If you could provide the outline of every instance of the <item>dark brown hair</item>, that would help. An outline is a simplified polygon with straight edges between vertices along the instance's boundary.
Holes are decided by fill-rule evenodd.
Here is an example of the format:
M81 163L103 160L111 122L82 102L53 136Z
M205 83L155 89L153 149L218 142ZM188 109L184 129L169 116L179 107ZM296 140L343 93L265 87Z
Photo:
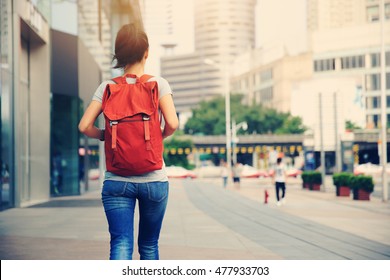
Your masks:
M133 23L134 24L127 24L121 27L117 34L115 42L115 53L113 57L113 61L116 60L116 65L112 68L123 68L127 65L130 64L130 65L141 61L145 53L149 46L148 38L142 27L137 25Z

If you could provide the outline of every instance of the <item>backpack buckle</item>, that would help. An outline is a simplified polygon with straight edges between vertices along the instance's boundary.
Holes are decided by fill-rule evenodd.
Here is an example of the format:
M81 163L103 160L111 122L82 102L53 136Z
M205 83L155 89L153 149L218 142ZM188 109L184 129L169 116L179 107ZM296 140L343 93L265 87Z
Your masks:
M149 121L150 120L150 116L146 115L143 115L142 119L144 120L142 121Z
M118 121L111 121L109 122L111 127L114 125L117 125L118 123Z

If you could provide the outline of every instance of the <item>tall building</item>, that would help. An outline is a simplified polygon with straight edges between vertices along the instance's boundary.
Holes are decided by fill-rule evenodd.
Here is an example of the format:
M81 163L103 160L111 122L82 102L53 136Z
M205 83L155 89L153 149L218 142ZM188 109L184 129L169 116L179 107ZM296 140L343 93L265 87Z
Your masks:
M377 0L345 0L341 1L337 0L307 0L307 26L309 31L323 30L326 29L341 28L349 26L354 26L363 24L366 22L366 18L370 16L363 7L371 7Z
M181 116L189 113L191 108L194 108L202 100L218 95L225 94L226 83L224 79L226 71L229 71L229 65L236 56L254 47L255 43L255 32L254 9L256 2L255 0L235 1L211 0L196 0L194 4L195 34L195 52L187 55L174 56L176 55L164 56L161 60L161 73L170 83L173 89L175 96L174 100L178 111Z
M259 102L282 111L290 111L293 88L295 84L311 80L331 77L355 80L355 89L357 98L361 98L365 107L366 122L362 127L377 128L380 123L380 61L381 33L379 0L307 0L306 28L308 32L307 48L302 48L299 53L289 52L291 46L280 40L278 45L274 45L264 42L265 47L254 50L255 56L248 60L249 52L242 57L238 57L234 66L236 73L232 78L233 90L247 94L248 102ZM390 0L385 0L385 35L386 91L389 96L390 80ZM301 61L288 71L278 71L276 65L287 65L281 62L293 61L297 59ZM263 82L255 75L262 75L264 69L268 70L270 78ZM328 89L315 89L319 91L337 91L337 83L328 84ZM277 13L277 6L273 6L273 10L267 12L272 15ZM277 48L283 49L277 54ZM290 86L281 86L286 83ZM284 30L289 33L289 28ZM285 34L280 34L282 39Z
M262 47L237 57L234 66L235 71L231 78L232 90L246 94L248 103L256 102L301 117L313 136L312 150L319 154L321 143L326 153L326 169L341 168L340 147L345 130L345 123L349 120L361 127L369 129L376 137L381 124L381 102L387 102L387 124L390 120L390 0L384 0L385 17L381 18L380 0L307 0L306 18L307 46L298 52L291 52L287 41L280 40L275 44L265 41ZM375 163L379 162L378 152L355 145L353 152L355 156L352 163L358 164L369 161ZM385 59L385 100L381 100L381 43L384 39ZM278 16L278 8L275 4L272 9L263 12ZM382 36L381 23L382 19L384 23L384 36ZM287 27L281 32L291 32ZM360 160L358 154L364 155ZM281 34L281 38L285 38L285 34ZM301 40L297 33L296 39Z
M150 51L148 60L146 64L146 72L155 75L160 75L161 68L160 61L160 57L169 54L180 54L193 52L194 47L193 46L193 0L188 0L184 1L180 0L143 0L141 2L142 20L143 18L144 27L149 39Z

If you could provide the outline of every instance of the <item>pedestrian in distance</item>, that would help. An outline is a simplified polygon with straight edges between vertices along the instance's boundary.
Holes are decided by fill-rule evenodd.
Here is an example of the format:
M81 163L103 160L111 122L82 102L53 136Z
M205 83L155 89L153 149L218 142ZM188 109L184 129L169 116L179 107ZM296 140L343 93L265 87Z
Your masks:
M240 180L242 168L240 163L237 162L232 164L232 173L234 185L236 189L240 189Z
M221 175L223 182L223 188L226 188L227 187L227 183L229 174L229 169L228 171L227 163L225 161L221 161Z
M134 212L136 203L138 199L139 215L138 250L141 259L159 259L158 242L168 200L169 184L162 157L163 149L162 139L172 135L178 127L178 120L169 83L162 77L145 75L144 71L149 52L148 38L142 27L135 24L126 24L118 31L115 42L115 50L113 59L116 63L114 68L123 69L123 75L103 82L97 89L79 124L79 130L87 136L105 141L106 170L102 189L102 200L110 234L110 259L132 259L134 244ZM105 129L94 126L96 120L102 112L105 119Z
M277 160L276 166L273 171L272 178L274 185L275 183L276 198L276 202L277 206L279 206L285 203L286 187L286 170L283 162L281 157L280 156ZM280 197L280 191L282 192Z

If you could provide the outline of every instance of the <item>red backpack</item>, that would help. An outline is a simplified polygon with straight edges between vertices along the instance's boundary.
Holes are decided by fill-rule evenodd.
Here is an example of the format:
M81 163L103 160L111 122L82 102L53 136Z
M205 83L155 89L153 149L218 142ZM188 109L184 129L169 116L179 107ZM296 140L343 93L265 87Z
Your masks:
M159 114L159 100L158 85L156 81L146 82L153 76L144 75L139 78L134 75L127 75L112 79L117 84L108 84L104 92L102 103L102 109L105 119L105 149L106 165L107 171L123 176L139 175L162 168L163 162L163 142ZM127 84L126 77L136 78L136 84Z

